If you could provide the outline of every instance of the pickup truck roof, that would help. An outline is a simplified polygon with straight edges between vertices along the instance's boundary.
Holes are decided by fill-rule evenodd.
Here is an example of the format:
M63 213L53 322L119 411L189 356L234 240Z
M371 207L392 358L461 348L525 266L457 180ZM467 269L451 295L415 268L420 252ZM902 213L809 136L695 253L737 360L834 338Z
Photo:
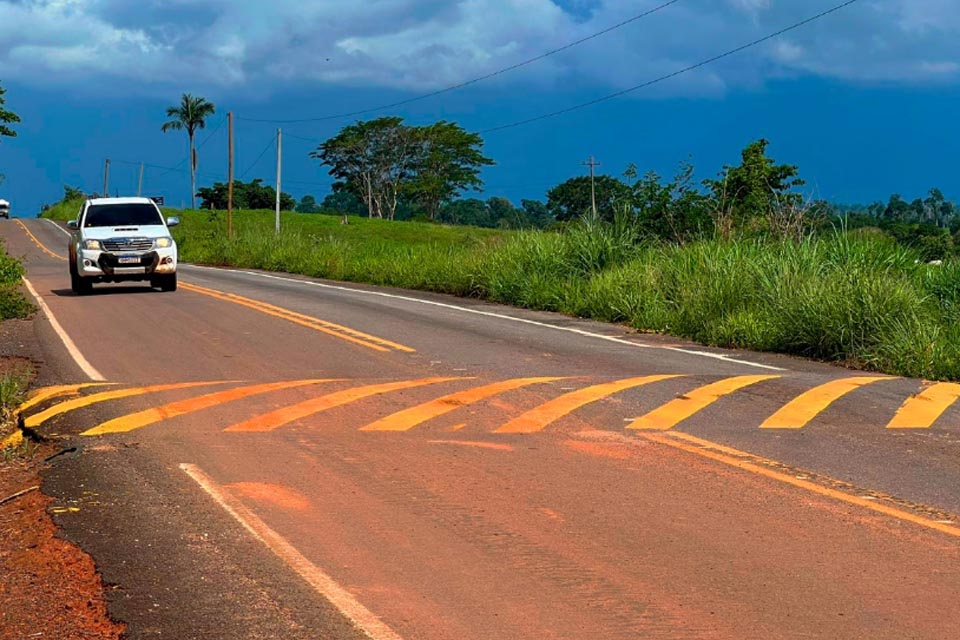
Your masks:
M155 204L152 199L144 197L118 197L114 198L92 198L87 200L87 203L91 205L109 205L114 204L118 205L123 204Z

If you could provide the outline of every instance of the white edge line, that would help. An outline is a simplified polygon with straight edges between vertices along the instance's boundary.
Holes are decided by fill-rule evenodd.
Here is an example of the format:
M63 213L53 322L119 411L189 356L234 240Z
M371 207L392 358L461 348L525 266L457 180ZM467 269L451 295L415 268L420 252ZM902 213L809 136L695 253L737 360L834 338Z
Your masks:
M71 234L65 229L59 225L54 221L48 218L44 219L55 227L55 228L69 237Z
M189 476L221 507L247 530L251 535L262 543L301 577L317 592L330 602L364 634L372 640L402 640L402 638L340 585L313 563L245 506L229 495L211 478L194 464L183 463L178 466Z
M573 328L554 325L537 321L444 303L388 293L328 284L238 269L226 269L191 264L187 266L197 269L248 275L352 293L383 297L411 302L469 313L577 334L583 336L638 348L666 350L774 371L788 371L783 368L732 358L724 355L675 347L664 347L637 343L610 336Z
M76 345L60 324L47 305L27 278L23 277L22 279L26 287L35 300L38 306L44 314L52 327L63 343L72 358L89 379L96 382L105 382L107 379L95 368L90 363L79 350Z

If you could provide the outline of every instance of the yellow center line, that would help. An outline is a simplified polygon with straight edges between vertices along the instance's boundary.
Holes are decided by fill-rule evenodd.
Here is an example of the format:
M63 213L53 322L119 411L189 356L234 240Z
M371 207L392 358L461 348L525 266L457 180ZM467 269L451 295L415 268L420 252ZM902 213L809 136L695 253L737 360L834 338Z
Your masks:
M745 452L735 450L729 447L721 447L711 442L680 432L671 432L667 434L644 434L644 438L670 447L710 459L756 475L766 477L823 496L855 505L903 521L915 524L960 538L960 528L946 523L937 522L874 500L870 500L842 492L819 484L777 471L764 465L776 463Z
M395 391L419 387L457 380L469 380L473 378L428 378L416 380L370 385L331 393L271 412L254 417L244 422L233 425L225 429L226 432L270 432L290 423L333 408L345 405L370 397L384 394Z
M427 421L458 409L505 392L532 385L553 382L565 379L557 377L537 377L516 379L487 385L454 393L390 415L359 429L363 431L387 431L398 432L407 431Z
M781 378L783 376L771 375L751 375L730 378L698 388L637 419L626 428L632 430L648 430L663 431L671 429L681 422L713 404L723 397L746 387L765 381Z
M181 283L182 288L186 290L243 306L268 315L286 320L376 351L387 352L392 349L410 353L416 352L412 348L401 345L330 322L234 294L222 292L186 283Z
M630 378L596 385L568 393L528 411L497 429L495 433L529 434L541 431L554 422L584 406L601 400L622 391L673 378L682 377L675 375L654 375L650 376Z
M227 382L192 382L160 385L125 389L99 393L56 404L44 411L29 417L25 420L25 426L29 428L36 428L51 418L73 410L108 401L158 392L221 384L227 384Z
M960 384L952 383L938 383L910 398L903 404L886 428L893 429L924 429L932 427L942 414L960 398Z
M761 425L761 429L801 429L840 398L861 387L885 380L892 380L896 378L869 376L860 376L831 381L814 388L802 394L786 405L769 418Z
M17 219L15 220L38 248L49 256L59 260L67 260L67 258L54 252L45 246L27 227L21 220Z
M47 387L35 390L30 396L28 400L20 405L17 410L20 414L39 404L47 400L58 397L75 394L86 388L102 386L109 386L116 383L87 383L83 384L62 385Z
M306 380L279 382L246 386L187 399L129 414L103 423L82 433L83 436L96 436L111 433L128 432L179 416L195 412L214 406L260 394L335 381L331 379L318 379L314 380Z

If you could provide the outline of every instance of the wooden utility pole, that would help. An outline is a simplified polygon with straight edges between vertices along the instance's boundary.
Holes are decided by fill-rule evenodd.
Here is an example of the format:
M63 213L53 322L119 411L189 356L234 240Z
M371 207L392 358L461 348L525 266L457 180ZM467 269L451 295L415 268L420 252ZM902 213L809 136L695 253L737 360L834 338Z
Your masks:
M234 170L234 146L233 123L233 112L228 112L228 201L227 224L228 239L233 237L233 192Z
M277 134L277 169L276 192L276 203L275 232L279 236L281 228L281 220L280 216L281 208L281 194L282 172L282 130L278 127Z
M145 164L141 162L139 173L138 186L137 196L142 198L142 194L144 171Z
M106 158L104 166L104 176L103 197L109 197L109 179L110 163L110 159Z
M600 163L596 162L594 157L591 154L589 161L581 163L585 166L589 166L590 170L591 186L591 192L592 212L595 219L597 216L597 212L595 188L595 168L601 166Z

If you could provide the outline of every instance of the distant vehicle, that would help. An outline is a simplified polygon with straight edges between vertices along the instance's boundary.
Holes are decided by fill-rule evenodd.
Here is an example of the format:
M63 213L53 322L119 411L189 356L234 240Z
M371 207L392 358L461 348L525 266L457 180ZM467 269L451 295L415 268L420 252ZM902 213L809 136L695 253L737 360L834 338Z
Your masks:
M10 215L10 205L9 201L0 198L0 217L4 218L9 219Z
M77 220L68 221L68 228L72 231L69 247L69 267L72 291L80 295L91 293L93 283L133 281L148 281L152 287L174 292L177 288L177 247L168 229L179 224L179 219L174 217L165 220L156 204L150 198L98 198L85 201Z

